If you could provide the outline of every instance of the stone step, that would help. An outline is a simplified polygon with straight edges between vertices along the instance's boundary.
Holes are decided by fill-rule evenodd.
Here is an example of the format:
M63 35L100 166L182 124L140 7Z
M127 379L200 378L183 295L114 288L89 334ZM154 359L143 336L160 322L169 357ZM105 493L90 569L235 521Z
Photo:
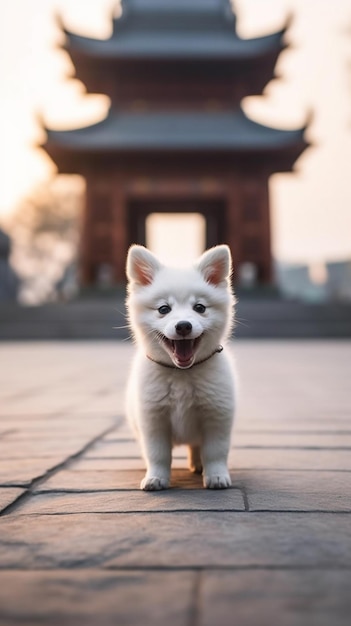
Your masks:
M125 339L128 335L124 297L120 296L114 300L109 298L89 300L83 299L68 303L56 303L35 307L23 307L16 305L1 305L0 310L0 340L71 339ZM236 319L235 336L239 338L340 338L351 337L351 304L339 303L317 304L308 304L277 299L258 299L242 298L238 303L236 309Z

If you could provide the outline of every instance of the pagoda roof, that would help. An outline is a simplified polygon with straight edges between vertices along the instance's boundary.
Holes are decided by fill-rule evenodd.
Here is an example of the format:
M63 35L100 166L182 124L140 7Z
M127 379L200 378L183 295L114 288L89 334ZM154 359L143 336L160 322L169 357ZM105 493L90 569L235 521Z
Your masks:
M304 149L307 145L303 137L305 128L294 130L284 130L276 129L259 124L247 118L241 109L233 112L182 112L162 113L156 112L128 113L111 111L105 120L93 125L78 129L62 131L47 130L47 141L44 146L50 155L51 149L74 153L85 153L93 155L110 153L143 152L149 151L158 152L206 151L210 152L221 151L238 153L265 154L299 148Z
M105 40L90 38L77 35L65 30L66 38L65 48L70 52L91 58L112 60L153 58L166 60L188 58L200 59L221 58L243 61L257 58L276 53L284 48L283 37L287 28L270 35L249 39L241 39L236 32L236 19L228 0L146 0L123 0L122 5L122 16L114 20L112 37Z

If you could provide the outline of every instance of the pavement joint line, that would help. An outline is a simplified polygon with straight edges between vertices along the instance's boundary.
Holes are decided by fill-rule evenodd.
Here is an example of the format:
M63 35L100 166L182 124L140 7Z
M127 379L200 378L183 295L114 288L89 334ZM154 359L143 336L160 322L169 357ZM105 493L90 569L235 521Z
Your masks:
M191 596L191 604L189 613L189 626L199 626L201 623L201 600L202 596L203 576L203 570L199 569L200 570L194 570L195 577L192 591Z
M286 514L315 514L346 515L351 515L351 508L347 510L343 510L337 511L339 510L330 511L323 509L263 509L255 509L253 508L248 512L253 513L258 513L271 514L269 513Z
M130 455L123 457L117 454L118 455L110 456L106 456L90 455L87 459L87 460L102 461L106 460L107 461L112 461L117 459L120 460L136 460L140 461L142 456L138 455ZM187 458L184 456L180 456L176 458L179 460L184 460Z
M261 472L297 472L304 473L302 472L331 473L350 473L351 469L334 469L336 468L328 469L295 468L275 467L265 467L258 466L254 467L229 467L229 471L232 473L237 472L257 472L258 470Z
M27 489L29 486L27 482L27 484L21 483L15 483L1 484L0 482L0 489L11 489L18 488Z
M239 488L242 494L244 503L245 511L246 512L250 512L250 507L248 494L246 489L245 486L243 486Z
M87 443L82 449L66 458L65 460L46 471L44 474L33 479L30 484L26 487L26 491L20 495L0 512L0 518L9 515L16 510L29 499L33 496L33 490L39 485L43 483L63 469L67 469L72 462L74 462L87 452L98 441L116 428L116 423L106 429L92 440Z
M323 435L327 436L334 435L351 435L351 427L350 429L342 430L294 430L296 429L288 430L284 430L276 429L272 430L264 429L259 429L245 430L235 429L235 434L247 434L251 435L258 434L262 434L269 435L278 434L282 436L301 435Z
M13 488L17 488L28 489L31 481L25 481L27 482L23 482L5 483L0 483L0 489Z
M253 445L238 445L232 447L231 450L245 449L266 450L303 450L322 451L326 450L339 451L346 451L351 450L351 446L289 446L279 445L275 446Z
M181 513L181 514L188 513L243 513L247 512L239 509L210 508L210 507L205 509L191 508L167 509L136 509L125 511L112 510L110 511L101 511L97 510L93 511L89 510L88 511L70 512L46 512L19 513L18 517L22 516L31 517L36 517L51 516L49 517L62 516L93 515L124 515L149 514L158 515ZM272 513L276 513L276 511L272 511Z
M288 572L293 571L316 572L336 572L343 571L347 572L351 571L351 565L340 565L336 566L332 564L328 565L301 565L271 564L221 565L181 565L177 566L147 565L142 565L138 566L132 565L110 565L83 563L78 564L74 563L60 566L54 565L50 567L42 565L37 568L9 565L4 566L0 563L0 572L7 572L11 571L20 572L48 572L53 571L57 573L92 570L95 572L112 572L116 573L131 572L199 572L205 573L210 572L235 571L281 571Z
M51 494L65 494L69 495L75 493L85 494L94 493L108 494L109 493L142 493L141 489L137 487L133 488L117 488L98 489L60 488L55 488L42 491L32 491L32 496L43 496ZM171 492L172 493L195 493L204 492L205 490L200 483L198 487L190 488L184 488L181 486L171 486L169 489L162 492L163 493ZM242 487L232 486L228 491L237 491L242 492ZM154 497L157 497L156 493Z
M323 571L327 572L332 571L351 571L351 565L345 565L341 564L336 566L332 564L328 565L304 565L270 564L265 564L226 565L205 565L153 566L134 566L106 565L100 569L103 571L198 571L202 572L211 571L262 571L268 570L273 571ZM2 569L0 565L0 570Z
M181 509L136 509L125 511L94 511L60 512L62 511L52 512L45 512L19 513L18 516L43 517L52 517L59 516L64 517L84 515L134 515L138 514L149 515L171 515L189 513L205 514L212 513L229 513L235 515L274 515L279 514L283 516L288 515L309 515L318 514L334 516L350 516L351 510L331 511L320 509L304 509L299 510L277 509L255 510L250 509L249 511L230 508L211 508L205 509L193 508L183 508ZM0 513L0 517L21 498L26 494L24 494Z
M69 495L72 494L86 494L93 493L91 494L102 493L119 493L128 492L139 493L141 488L129 488L128 489L122 488L96 489L87 489L87 490L76 488L68 489L70 488L56 488L45 490L46 491L36 490L32 491L33 497L37 496L61 494Z
M10 430L6 430L0 433L0 439L5 439L10 435L14 433L16 433L16 429L8 429Z

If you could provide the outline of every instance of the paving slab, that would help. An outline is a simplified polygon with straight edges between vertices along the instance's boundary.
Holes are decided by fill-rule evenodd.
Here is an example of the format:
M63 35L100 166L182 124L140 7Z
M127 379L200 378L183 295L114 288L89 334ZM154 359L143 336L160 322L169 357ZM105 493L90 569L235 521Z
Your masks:
M0 416L9 417L13 417L31 415L35 417L44 416L50 413L55 414L71 412L75 402L64 397L54 398L47 397L45 398L37 397L31 398L20 396L18 398L14 398L7 400L1 402Z
M85 456L86 459L93 458L101 459L106 458L133 458L141 456L140 447L134 439L123 439L118 441L100 442L95 445L89 450Z
M0 460L0 487L9 485L14 486L28 486L35 480L44 475L50 470L58 465L64 460L61 454L55 457L11 459Z
M88 492L114 490L120 489L129 490L137 489L144 474L144 470L128 470L116 471L107 469L105 470L81 470L73 469L74 465L70 464L70 469L65 469L57 473L44 482L40 483L35 489L34 493L57 492Z
M24 493L25 493L25 489L15 488L1 488L0 486L0 513L8 506L17 500L18 497Z
M86 437L82 438L73 438L57 439L53 440L51 437L39 438L34 437L15 441L0 441L0 457L2 461L7 460L21 460L23 457L32 459L52 457L57 456L64 459L79 452L89 441Z
M201 578L200 614L198 623L202 626L231 626L235 624L246 626L271 626L279 622L279 626L330 626L336 624L340 626L349 626L351 611L351 599L348 573L341 571L327 571L319 570L309 571L298 569L294 571L206 571Z
M280 471L268 470L264 472L242 471L234 472L232 477L233 485L243 489L247 497L249 511L298 511L351 512L351 472L332 472L326 471L322 473L318 471Z
M124 416L122 416L121 422L119 426L118 431L116 431L109 433L101 440L102 442L119 441L122 439L131 440L135 439L135 435L129 425L126 421Z
M310 567L351 568L351 531L350 516L346 514L286 513L191 512L127 513L114 514L108 513L71 514L41 515L21 515L20 510L16 516L6 516L1 519L0 560L3 568L35 569L48 568L101 566L142 568L173 567L201 568L212 567ZM151 503L157 501L157 495L149 493Z
M241 449L239 448L230 450L229 459L229 465L232 470L239 469L250 469L254 470L267 469L296 470L318 470L323 471L328 470L351 471L351 450L299 449L276 448L266 449L262 448L252 449Z
M26 419L22 418L12 418L6 422L8 429L8 434L5 441L13 442L46 439L49 445L53 441L57 441L84 437L85 439L90 440L90 435L99 434L104 428L113 427L118 428L118 417L100 414L91 419L85 418L85 419L59 416L44 415L39 419L35 419L29 415ZM4 423L4 417L0 420Z
M234 426L234 433L253 433L266 435L273 434L301 434L308 433L320 435L329 433L339 435L346 434L351 435L351 423L349 411L344 417L336 417L333 413L332 418L329 413L329 419L318 417L312 417L309 415L305 418L296 418L292 420L283 419L280 417L273 418L272 415L268 418L262 419L256 419L251 416L245 417L241 414L236 418ZM255 413L257 416L257 409Z
M66 470L62 470L37 486L34 493L53 492L87 492L113 490L138 490L141 481L144 475L144 470L134 470L136 469L115 471L107 470L82 470L74 469L71 464L72 469ZM173 470L171 478L171 487L181 489L198 489L202 488L202 477L197 474L193 474L187 470Z
M85 456L80 459L77 459L71 466L72 469L77 470L87 470L91 471L110 470L114 471L125 470L145 470L145 463L141 456L116 458L112 457L104 458L88 458ZM181 460L181 467L184 468L185 464L183 460ZM175 466L174 461L172 466Z
M151 495L140 490L129 492L127 497L124 491L114 491L94 493L66 494L38 494L26 501L19 512L21 514L50 514L108 512L124 513L135 512L200 511L245 511L245 506L243 496L239 490L233 488L228 490L216 491L210 494L205 489L197 490L188 489L183 491L168 490Z
M95 569L88 570L31 572L0 572L0 626L16 626L20 624L35 626L42 624L53 626L78 626L136 626L142 624L148 626L163 626L168 623L174 626L183 626L191 623L194 612L194 591L197 573L188 572L106 572Z
M255 432L251 433L243 433L234 429L233 432L233 448L250 448L257 449L262 448L301 449L324 449L351 450L351 433L334 433L326 432L322 434L316 433L298 433L291 431L288 433Z

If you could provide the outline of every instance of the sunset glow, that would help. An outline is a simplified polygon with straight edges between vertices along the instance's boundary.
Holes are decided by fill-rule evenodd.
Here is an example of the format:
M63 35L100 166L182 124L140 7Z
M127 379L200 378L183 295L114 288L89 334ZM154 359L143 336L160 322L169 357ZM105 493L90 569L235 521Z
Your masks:
M303 125L309 112L314 111L307 138L313 144L298 161L295 174L273 176L270 183L272 215L273 251L279 260L318 262L351 257L351 87L351 8L349 0L308 0L236 0L239 34L243 37L254 37L282 28L289 12L294 16L287 35L291 48L282 53L276 69L279 79L268 84L264 97L247 99L243 105L247 114L257 121L277 127L291 128ZM116 8L116 0L95 0L88 3L83 0L13 0L3 5L0 26L0 79L1 83L0 150L1 179L0 196L0 219L6 226L6 218L24 195L55 172L55 168L44 152L35 147L44 139L38 114L48 126L61 129L87 125L104 117L108 106L107 98L96 95L87 95L82 84L71 78L73 69L68 57L59 47L62 38L55 15L59 13L68 29L93 37L106 37L110 34L111 16Z

